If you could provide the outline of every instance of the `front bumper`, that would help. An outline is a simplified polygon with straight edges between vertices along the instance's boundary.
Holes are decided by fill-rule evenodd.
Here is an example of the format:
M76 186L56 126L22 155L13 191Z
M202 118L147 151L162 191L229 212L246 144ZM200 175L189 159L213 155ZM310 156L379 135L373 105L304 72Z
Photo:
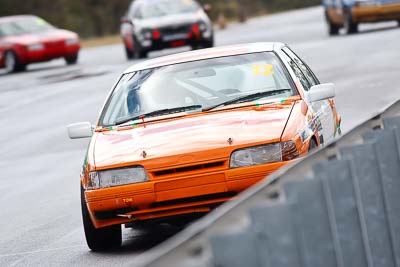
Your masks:
M193 47L193 48L201 46L208 47L213 42L213 38L212 33L209 38L207 38L203 36L197 36L199 37L194 36L189 38L185 37L183 38L179 38L172 40L165 40L161 38L159 39L154 39L142 42L140 46L142 50L147 51L154 51L166 49L173 48L188 46ZM187 34L183 34L181 35L185 35Z
M171 217L185 214L200 213L206 213L218 205L231 199L236 195L254 184L264 179L270 174L290 162L279 162L263 165L218 171L188 176L152 181L146 183L129 185L115 187L96 190L90 190L85 192L88 209L95 227L98 228L116 224L122 224L140 220L150 220L160 218Z
M389 20L400 20L400 3L394 4L379 5L367 6L356 6L352 8L352 19L356 22L373 22Z

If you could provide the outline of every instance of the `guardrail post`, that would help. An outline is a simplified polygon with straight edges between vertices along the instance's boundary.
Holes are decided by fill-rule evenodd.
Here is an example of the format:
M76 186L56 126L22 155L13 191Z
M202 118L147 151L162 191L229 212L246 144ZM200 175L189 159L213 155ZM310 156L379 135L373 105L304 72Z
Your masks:
M330 223L335 242L335 248L338 264L338 266L349 267L363 267L368 266L365 252L361 226L353 182L350 166L350 162L346 160L334 160L322 162L313 167L314 172L323 182L326 194L326 201L328 204L328 211L330 214Z
M336 258L332 236L329 224L329 219L321 180L317 179L312 179L308 180L291 181L284 184L284 191L290 204L291 204L295 227L295 231L299 239L301 250L302 262L304 267L313 267L317 266L332 267L337 267Z
M210 238L210 241L213 255L213 259L214 267L259 267L263 265L260 265L257 253L257 249L255 245L255 237L253 232L248 233L247 232L243 233L238 233L226 235L214 236Z
M289 204L278 203L267 206L261 206L250 210L250 216L252 220L252 224L250 228L259 236L262 242L256 245L260 250L258 254L259 256L260 262L262 262L264 267L270 266L273 267L301 267L300 262L301 262L299 253L300 245L298 241L295 237L293 222Z
M372 142L377 157L381 181L385 207L385 211L387 215L389 232L390 234L392 249L395 256L396 266L400 266L400 195L399 191L400 185L400 165L399 152L397 148L398 146L396 139L396 132L399 137L399 129L393 130L387 129L380 131L376 131L367 133L363 136L366 141Z
M342 158L350 160L355 184L355 188L357 195L361 221L365 221L364 233L366 238L365 247L367 252L367 256L374 267L391 267L395 266L391 244L390 234L388 229L388 225L387 215L385 209L384 199L378 163L373 144L361 144L340 149Z

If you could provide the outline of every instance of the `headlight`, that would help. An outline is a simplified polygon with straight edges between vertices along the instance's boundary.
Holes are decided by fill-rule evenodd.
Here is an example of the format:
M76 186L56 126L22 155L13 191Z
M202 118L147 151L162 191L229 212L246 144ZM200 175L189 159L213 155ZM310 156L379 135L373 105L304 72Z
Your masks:
M199 25L200 32L201 30L203 32L208 30L208 29L207 25L203 22L200 22Z
M44 45L40 43L36 44L28 45L27 48L29 51L36 51L44 49Z
M294 142L290 141L286 141L288 142L283 142L281 143L282 153L282 160L285 161L293 160L299 156L297 148Z
M146 171L143 167L132 167L130 168L126 168L106 170L102 171L90 172L89 175L87 185L87 189L95 189L104 188L123 185L139 183L149 181Z
M139 36L138 36L140 40L148 40L152 38L152 32L150 30L146 29L142 30L139 34Z
M65 40L65 45L69 46L78 44L79 40L76 38L73 38Z
M210 26L203 22L200 22L199 24L199 28L204 38L210 38L211 36L212 31L211 30L211 26Z
M233 152L230 159L230 168L235 168L252 166L282 161L292 160L298 157L298 152L296 147L294 143L290 141L287 142L270 144L252 147L238 150Z
M230 168L234 168L250 166L258 165L268 163L280 161L282 160L281 146L280 143L271 144L253 147L238 150L232 153L230 163Z
M147 39L151 39L152 35L152 33L148 31L147 31L143 33L144 38Z

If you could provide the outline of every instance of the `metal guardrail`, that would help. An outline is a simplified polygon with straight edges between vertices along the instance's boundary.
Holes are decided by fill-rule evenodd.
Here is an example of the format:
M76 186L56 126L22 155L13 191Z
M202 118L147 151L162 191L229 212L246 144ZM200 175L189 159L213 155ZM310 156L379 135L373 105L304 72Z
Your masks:
M243 193L238 199L223 205L219 209L200 220L163 244L141 256L136 266L175 267L244 267L289 267L331 267L379 267L400 266L400 101L343 136L337 141L290 166L279 171L261 183Z

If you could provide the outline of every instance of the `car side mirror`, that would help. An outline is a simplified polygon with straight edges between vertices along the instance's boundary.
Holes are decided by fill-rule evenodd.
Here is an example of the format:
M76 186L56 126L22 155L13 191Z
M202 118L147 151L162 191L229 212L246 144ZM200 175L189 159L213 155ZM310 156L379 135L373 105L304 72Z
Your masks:
M324 83L326 84L321 84L312 86L308 92L306 94L306 99L308 103L310 103L335 97L335 85L332 83Z
M212 6L209 4L204 4L203 7L204 12L208 14L209 13L212 11Z
M93 128L90 122L79 122L81 123L76 123L68 125L67 128L69 138L72 139L87 138L92 136L93 134Z

